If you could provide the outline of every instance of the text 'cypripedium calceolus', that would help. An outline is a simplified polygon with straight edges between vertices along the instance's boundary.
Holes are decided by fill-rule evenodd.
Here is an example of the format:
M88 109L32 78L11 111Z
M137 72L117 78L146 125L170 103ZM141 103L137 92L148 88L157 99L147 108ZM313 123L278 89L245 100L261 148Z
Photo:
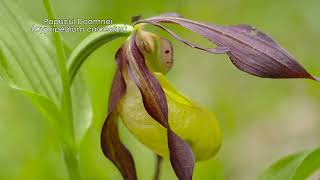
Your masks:
M265 78L303 78L315 80L289 53L278 45L272 38L260 31L248 25L224 26L198 22L182 18L174 14L167 14L146 19L138 19L134 21L134 31L116 53L117 70L115 74L109 99L108 115L103 126L101 136L101 144L104 154L117 166L124 178L132 180L137 179L133 158L130 153L121 142L118 134L117 121L119 117L133 135L141 142L157 154L170 160L177 177L182 180L191 180L193 175L194 162L198 160L205 160L211 157L218 151L221 144L221 134L218 123L213 114L188 98L175 89L164 76L170 70L173 64L173 48L169 41L143 29L146 23L156 26L166 31L176 39L193 48L216 54L227 54L235 66L241 70L253 75ZM183 39L174 32L163 25L163 23L169 23L181 26L201 35L215 44L217 48L205 48Z

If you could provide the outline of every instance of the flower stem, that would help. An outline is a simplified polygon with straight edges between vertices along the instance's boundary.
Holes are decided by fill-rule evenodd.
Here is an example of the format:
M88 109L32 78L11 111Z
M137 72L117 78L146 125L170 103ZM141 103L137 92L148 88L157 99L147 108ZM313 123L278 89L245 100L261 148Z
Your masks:
M161 156L157 155L156 156L156 165L154 175L154 180L159 180L161 171L161 166L162 160L163 160Z
M57 54L60 73L60 79L62 83L62 91L60 109L61 119L60 128L66 127L62 135L60 134L61 139L60 139L62 146L65 161L70 179L73 180L80 180L80 175L78 157L77 159L78 154L75 141L73 122L73 113L72 108L70 86L69 75L67 70L66 59L63 45L61 35L57 32L53 32L53 36L54 42L56 46L56 52ZM55 19L53 8L50 0L43 0L44 5L49 19ZM51 26L55 29L55 24Z
M70 180L79 180L81 179L79 171L79 167L78 158L77 154L73 148L68 146L69 145L64 145L63 148L64 159L66 164Z

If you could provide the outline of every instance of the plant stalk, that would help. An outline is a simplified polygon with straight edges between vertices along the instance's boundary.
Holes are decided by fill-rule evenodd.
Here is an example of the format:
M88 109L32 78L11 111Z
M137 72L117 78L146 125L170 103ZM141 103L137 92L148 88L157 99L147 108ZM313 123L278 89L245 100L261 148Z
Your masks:
M64 161L65 161L70 180L79 180L81 179L80 175L79 164L79 159L77 153L75 149L71 147L66 144L62 146L64 157Z
M157 155L156 156L156 163L154 175L154 180L159 180L161 172L161 166L162 160L163 160L161 156Z
M80 180L80 175L78 157L77 159L78 154L75 140L73 122L73 115L71 98L70 85L69 77L64 49L61 36L58 32L53 32L53 36L54 42L56 46L56 52L58 57L58 61L60 73L60 77L62 84L62 92L60 110L61 116L60 127L66 126L67 131L64 131L60 139L62 146L65 161L70 179L73 180ZM43 0L44 5L46 9L47 13L49 19L55 19L53 8L50 0ZM51 26L55 29L55 24Z

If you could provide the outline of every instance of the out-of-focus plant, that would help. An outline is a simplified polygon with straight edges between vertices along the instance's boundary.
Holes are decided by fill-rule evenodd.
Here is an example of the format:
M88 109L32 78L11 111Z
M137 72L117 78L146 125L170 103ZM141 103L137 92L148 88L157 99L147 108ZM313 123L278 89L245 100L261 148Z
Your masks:
M90 125L92 113L88 92L84 83L79 75L74 81L72 88L66 63L66 56L69 56L70 50L66 44L62 41L61 37L58 33L54 33L52 38L51 34L39 35L31 32L32 25L38 25L17 6L14 1L0 1L0 9L1 13L0 20L1 25L0 30L0 79L13 89L23 94L30 99L37 109L42 113L59 140L69 174L70 179L80 179L78 152L78 148L83 136ZM44 0L44 4L50 18L54 18L53 11L49 1Z
M36 106L50 122L60 141L68 171L71 179L81 179L79 170L78 145L90 122L91 118L90 102L87 97L85 86L77 74L81 66L88 56L98 48L112 40L121 37L128 37L115 55L117 67L112 86L109 99L108 113L101 134L101 145L103 153L116 165L125 179L137 179L133 157L121 142L118 132L117 121L120 116L125 125L136 138L152 150L159 156L170 160L173 168L178 178L184 180L192 179L194 164L196 160L205 160L211 157L218 151L221 144L221 133L217 122L212 113L191 100L175 89L165 76L172 67L173 63L173 48L170 41L144 30L144 25L149 24L162 28L176 39L191 47L207 52L217 54L227 54L235 66L239 69L250 74L264 78L301 78L317 80L304 69L287 51L282 48L270 37L264 33L248 25L226 26L221 26L189 20L172 13L146 19L134 18L133 26L122 24L108 26L110 31L93 33L86 38L71 52L64 43L59 33L54 32L52 36L38 36L24 30L22 26L31 26L32 21L26 21L24 15L17 13L17 7L11 3L4 1L0 1L1 15L0 20L7 28L0 27L0 74L2 79L7 82L9 86L25 94ZM319 152L316 150L308 154L299 154L288 157L271 167L261 178L277 177L289 177L295 179L305 178L319 167L319 162L313 159L319 159ZM182 38L161 23L169 23L181 26L199 34L216 45L216 48L204 48ZM49 0L43 0L49 19L55 19L54 12ZM291 171L288 176L279 176L285 171ZM84 103L88 104L83 108L79 105Z
M261 180L271 180L269 179L276 180L288 179L295 180L302 180L306 179L310 176L320 168L320 149L316 147L316 149L309 151L302 152L290 155L283 158L279 160L270 167L264 172L263 172L259 178Z

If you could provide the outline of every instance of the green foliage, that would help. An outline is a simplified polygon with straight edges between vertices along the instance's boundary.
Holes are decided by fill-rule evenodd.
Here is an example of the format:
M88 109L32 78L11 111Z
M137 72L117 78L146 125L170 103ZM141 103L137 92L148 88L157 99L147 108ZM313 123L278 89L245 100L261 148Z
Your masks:
M305 179L311 175L315 172L320 169L320 148L317 149L312 151L313 152L308 153L306 157L304 158L302 162L298 167L295 172L293 178L295 180Z
M9 1L0 1L1 14L0 21L1 25L0 30L1 62L1 75L9 84L12 88L19 87L17 88L28 90L47 97L56 104L59 100L61 91L60 81L55 78L59 76L59 70L55 61L56 57L54 49L55 48L49 35L40 36L30 32L30 29L35 23L28 18L15 4Z
M314 150L309 152L304 152L291 155L279 160L276 162L261 175L260 180L281 180L285 179L289 180L303 180L307 178L319 169L320 169L320 148L318 148Z
M127 35L127 33L111 33L112 35L104 33L99 33L93 34L82 43L71 56L69 70L67 66L66 57L70 50L63 42L61 36L57 33L53 33L53 38L48 34L41 35L30 32L30 28L35 24L13 3L1 1L2 16L0 23L7 25L2 27L0 33L1 39L0 60L1 64L0 69L0 76L9 86L29 98L34 105L48 121L55 134L60 141L68 171L71 179L79 179L78 148L82 138L86 133L90 126L92 121L92 107L86 85L81 76L76 76L83 62L92 52L105 43L121 36ZM55 19L54 14L51 6L50 1L44 0L44 4L48 13L49 19Z
M82 41L81 42L74 50L70 56L68 60L68 70L70 75L70 79L72 82L77 72L81 66L90 54L91 54L97 49L108 42L123 36L129 36L132 31L133 31L133 27L129 25L119 24L115 24L117 25L110 25L109 28L112 29L119 29L125 31L123 32L112 31L108 31L93 33L91 34Z
M219 56L212 57L189 49L173 41L175 52L175 65L168 77L178 89L215 112L221 125L224 139L221 149L216 158L196 165L194 179L254 179L263 166L267 166L271 158L289 150L296 151L318 145L319 88L317 84L300 81L276 81L253 78L239 72L230 66L227 57ZM0 152L0 179L17 180L67 179L66 169L58 143L45 123L53 124L58 123L62 88L59 68L52 36L35 34L30 31L32 24L40 23L46 16L41 0L0 0L0 83L8 85L17 90L11 91L0 85L0 133L1 137ZM319 47L320 35L319 12L319 1L313 0L307 2L299 1L257 1L253 0L235 1L221 1L201 0L197 3L190 1L143 1L133 8L128 6L128 1L108 1L94 0L70 1L58 0L53 2L59 18L81 17L86 18L112 18L115 23L129 23L131 15L141 14L145 17L156 15L162 12L177 11L186 17L223 25L247 23L255 26L271 35L300 60L314 74L319 74ZM82 177L89 179L120 179L120 175L115 167L102 156L99 143L100 129L105 117L109 90L114 70L114 53L121 43L115 41L99 49L89 57L75 81L71 91L76 139L80 153L80 169ZM141 144L128 132L122 127L122 137L133 153L136 161L139 179L149 180L152 175L153 165L152 153ZM290 167L296 170L296 178L305 177L319 164L315 159L304 156L303 160L291 160L297 164ZM89 34L85 33L64 33L63 38L74 47ZM174 174L168 162L164 162L161 179L175 179ZM289 131L295 123L300 127L299 131ZM180 31L182 36L193 38L186 32ZM55 133L64 130L64 126L53 131ZM309 166L301 165L297 168L299 162L305 162ZM31 100L35 108L26 100ZM82 97L88 96L89 102ZM32 21L29 13L36 21ZM16 94L24 94L25 98ZM41 117L35 109L41 112Z

